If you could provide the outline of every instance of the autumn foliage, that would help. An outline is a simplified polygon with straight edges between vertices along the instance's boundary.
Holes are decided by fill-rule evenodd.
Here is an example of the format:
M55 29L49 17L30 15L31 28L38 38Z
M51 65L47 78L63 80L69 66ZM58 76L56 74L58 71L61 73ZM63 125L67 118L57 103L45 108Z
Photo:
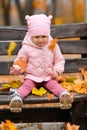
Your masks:
M21 57L22 58L20 58L13 64L16 65L20 66L23 71L26 71L27 64L25 60Z
M9 120L4 121L6 122L1 122L1 130L18 130L14 123Z
M58 41L58 39L54 38L56 39L51 40L51 42L49 46L49 49L53 51Z
M80 126L74 124L72 125L68 122L66 125L66 130L79 130L79 128Z
M79 78L79 79L75 77L69 77L65 78L65 79L61 84L62 86L70 92L75 92L81 94L87 94L87 74L86 67L81 67L83 68L80 68L82 76L82 79Z

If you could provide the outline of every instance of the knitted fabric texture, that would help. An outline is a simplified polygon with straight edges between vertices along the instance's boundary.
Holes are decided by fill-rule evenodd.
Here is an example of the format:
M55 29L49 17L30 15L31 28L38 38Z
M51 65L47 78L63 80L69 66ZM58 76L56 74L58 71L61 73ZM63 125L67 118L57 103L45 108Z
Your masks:
M29 36L39 36L37 35L49 36L50 34L50 27L52 16L51 15L47 16L44 14L39 14L37 15L31 15L33 16L26 15L25 17L28 27L28 32Z

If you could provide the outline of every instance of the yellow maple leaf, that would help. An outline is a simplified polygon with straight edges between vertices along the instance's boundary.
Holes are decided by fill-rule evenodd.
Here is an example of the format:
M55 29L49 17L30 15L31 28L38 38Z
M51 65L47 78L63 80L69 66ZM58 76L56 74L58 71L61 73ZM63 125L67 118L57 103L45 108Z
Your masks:
M11 41L9 45L9 49L8 47L7 51L9 58L16 47L17 46L16 42L12 41Z
M39 89L38 90L35 86L32 90L32 94L39 95L37 96L41 96L45 94L46 94L47 91L45 91L47 90L42 87Z

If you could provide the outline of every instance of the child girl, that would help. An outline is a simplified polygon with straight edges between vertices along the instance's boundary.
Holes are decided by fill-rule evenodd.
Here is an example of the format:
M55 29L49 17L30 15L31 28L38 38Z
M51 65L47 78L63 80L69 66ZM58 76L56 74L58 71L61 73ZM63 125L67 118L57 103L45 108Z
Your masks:
M57 77L64 71L64 67L65 61L58 45L59 44L56 44L53 50L49 49L50 43L51 45L52 38L50 34L50 28L52 16L47 16L44 14L39 14L30 16L26 15L25 19L26 19L28 27L28 31L22 43L22 47L19 51L17 57L14 62L13 66L10 69L10 74L17 75L23 72L24 74L24 81L22 85L20 87L15 93L11 95L11 101L9 105L12 112L21 112L22 110L23 99L30 94L30 93L34 87L39 85L42 84L43 84L43 86L51 92L58 97L61 105L60 104L61 109L67 109L71 107L72 99L71 95L56 81ZM21 58L27 63L26 69L24 72L20 65L14 64Z

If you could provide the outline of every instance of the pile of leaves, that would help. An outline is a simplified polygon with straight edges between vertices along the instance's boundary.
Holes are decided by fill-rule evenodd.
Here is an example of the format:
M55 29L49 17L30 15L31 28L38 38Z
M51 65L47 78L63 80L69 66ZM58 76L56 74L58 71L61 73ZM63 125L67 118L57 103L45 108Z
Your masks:
M66 89L70 92L74 93L75 92L79 94L87 94L87 76L86 67L85 69L84 67L80 69L82 74L82 79L75 77L71 77L61 78L63 79L60 84ZM8 83L2 83L0 89L0 91L7 91L8 89L8 92L10 88L14 88L15 89L19 88L22 84L22 81L21 80L15 81L15 80ZM42 86L42 87L39 88L39 89L35 87L33 88L32 93L32 94L36 95L41 96L45 94L47 94L47 98L51 100L52 97L53 99L53 94L48 93L46 89Z
M87 76L86 67L82 67L84 68L80 68L82 75L82 79L79 79L75 77L71 77L65 78L65 79L61 84L62 86L70 92L75 92L81 94L87 94Z
M16 80L18 81L14 80L8 83L2 83L0 89L0 91L5 91L3 92L9 91L10 88L16 89L20 87L22 85L22 81L20 80Z

